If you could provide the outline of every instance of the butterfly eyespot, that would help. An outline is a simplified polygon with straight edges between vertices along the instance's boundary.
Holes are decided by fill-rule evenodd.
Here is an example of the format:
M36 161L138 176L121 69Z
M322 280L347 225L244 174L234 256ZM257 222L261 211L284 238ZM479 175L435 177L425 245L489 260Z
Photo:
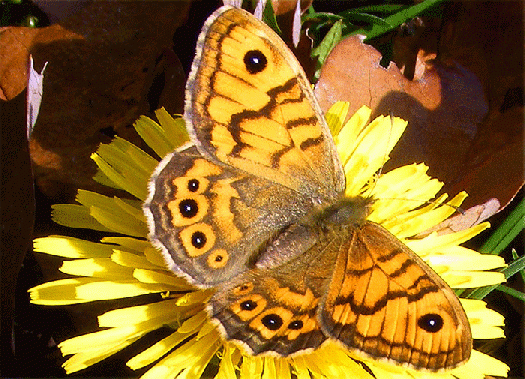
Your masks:
M303 326L303 322L300 320L294 320L288 324L288 329L297 330L301 329Z
M179 210L181 215L185 218L192 218L196 216L198 212L198 206L197 202L193 199L184 199L186 200L182 200L179 204Z
M180 241L188 256L194 258L202 255L208 252L215 244L215 235L213 229L210 225L203 223L197 223L183 229L179 235Z
M257 307L257 303L255 301L251 300L246 300L240 303L240 308L245 311L250 311L256 308Z
M245 54L244 58L244 62L246 69L250 74L254 74L258 73L262 71L266 68L267 64L267 59L261 51L257 50L250 50Z
M212 268L221 268L225 266L227 264L229 255L227 251L224 249L217 249L213 251L210 254L207 259L208 265Z
M424 315L418 319L418 326L426 331L430 333L435 333L439 331L443 328L444 323L443 319L440 315L431 313L429 314Z
M201 231L197 231L193 233L191 237L191 242L194 248L200 249L205 246L205 245L207 241L206 235L202 232Z
M254 286L253 287L253 283L249 282L248 283L244 283L234 288L233 287L232 293L236 296L244 295L252 291Z
M242 298L237 301L231 305L230 310L238 317L243 321L252 320L256 316L261 313L261 311L265 309L267 302L261 295L253 294Z
M191 192L197 192L199 188L199 180L195 179L192 179L188 181L188 190Z
M266 314L261 320L262 323L267 329L272 330L277 330L282 326L283 322L282 318L279 316L275 314Z

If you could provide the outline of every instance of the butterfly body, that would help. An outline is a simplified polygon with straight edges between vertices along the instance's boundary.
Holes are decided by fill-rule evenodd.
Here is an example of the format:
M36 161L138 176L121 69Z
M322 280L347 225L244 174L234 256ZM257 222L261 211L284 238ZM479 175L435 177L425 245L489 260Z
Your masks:
M307 352L320 346L329 339L339 341L348 349L373 357L433 371L454 367L468 359L471 347L469 323L459 301L449 287L421 259L381 226L365 220L371 199L344 197L345 178L333 140L304 73L293 55L279 37L264 24L242 10L222 7L208 19L199 38L196 56L188 82L185 118L192 141L164 158L153 174L145 207L153 243L160 248L170 268L198 287L217 289L207 305L210 318L217 324L225 338L241 345L247 353L286 356Z

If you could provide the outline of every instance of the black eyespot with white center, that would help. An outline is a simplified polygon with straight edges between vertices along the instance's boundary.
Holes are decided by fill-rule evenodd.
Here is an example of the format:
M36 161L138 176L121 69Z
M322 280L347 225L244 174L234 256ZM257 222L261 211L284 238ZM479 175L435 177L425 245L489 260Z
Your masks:
M264 316L261 320L262 324L268 329L273 331L277 330L282 326L283 322L282 318L279 316L275 314L269 314Z
M290 322L288 326L288 329L294 330L298 330L302 328L303 326L303 322L300 320L295 320L291 322Z
M247 71L251 74L256 74L264 70L267 66L267 59L265 55L261 51L257 50L249 50L245 55L243 60Z
M253 310L257 307L257 303L255 301L251 300L245 300L247 301L243 301L240 305L240 307L242 310L249 311Z
M426 331L430 333L435 333L439 331L443 328L444 324L443 318L440 315L436 314L430 313L420 317L418 320L418 326Z
M199 187L199 181L196 179L192 179L188 181L188 189L190 192L194 192L198 191Z
M196 249L200 249L204 247L206 243L207 239L205 234L201 231L197 231L192 234L191 239L192 246L196 248Z
M181 214L184 218L193 218L198 212L198 205L196 201L192 199L184 199L186 200L182 200L179 204L179 210Z

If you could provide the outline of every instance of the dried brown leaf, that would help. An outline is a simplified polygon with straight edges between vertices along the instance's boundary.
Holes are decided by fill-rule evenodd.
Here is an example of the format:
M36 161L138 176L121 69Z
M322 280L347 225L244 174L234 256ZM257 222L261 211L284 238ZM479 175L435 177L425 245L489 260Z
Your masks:
M324 111L334 102L339 100L350 101L350 113L365 104L373 108L373 115L392 113L409 121L407 130L396 147L386 168L423 161L430 166L429 174L447 183L443 191L453 194L465 189L469 194L464 206L470 207L496 197L504 207L523 184L523 38L507 38L511 35L523 37L523 23L517 15L522 15L523 3L513 3L509 6L491 2L453 3L454 17L446 20L444 28L436 28L434 23L430 33L420 33L427 38L414 39L408 44L394 43L398 46L404 46L405 56L394 54L415 79L409 80L392 62L387 69L379 65L380 55L373 47L363 44L356 36L343 40L332 52L322 70L316 89L316 94Z

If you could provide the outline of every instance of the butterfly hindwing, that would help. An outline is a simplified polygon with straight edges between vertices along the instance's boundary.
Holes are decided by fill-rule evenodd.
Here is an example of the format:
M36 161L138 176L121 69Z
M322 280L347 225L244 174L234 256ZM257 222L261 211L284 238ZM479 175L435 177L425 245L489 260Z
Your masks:
M449 286L414 253L382 227L376 224L367 222L350 231L348 245L338 257L320 312L320 321L323 329L328 336L340 341L349 348L360 351L375 358L382 358L416 367L435 371L447 367L453 367L466 360L470 354L471 336L466 317L459 301Z
M257 267L236 278L218 287L216 293L209 302L208 309L210 316L219 326L226 338L238 342L249 354L263 354L287 356L311 350L320 346L327 338L321 329L317 317L319 303L323 293L326 280L330 275L334 255L332 250L331 256L320 254L331 242L319 243L317 229L309 227L299 227L285 233L288 237L274 242L268 249L271 256L281 256L279 250L285 250L293 246L301 253L273 266L265 267ZM303 245L300 241L310 241Z

